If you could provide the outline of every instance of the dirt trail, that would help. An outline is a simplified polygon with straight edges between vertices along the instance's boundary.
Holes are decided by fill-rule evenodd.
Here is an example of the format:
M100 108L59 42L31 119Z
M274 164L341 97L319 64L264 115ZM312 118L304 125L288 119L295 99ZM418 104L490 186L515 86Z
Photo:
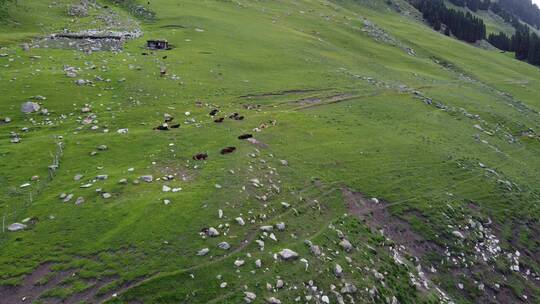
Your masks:
M211 260L207 262L203 263L171 273L158 273L154 275L138 280L127 282L119 288L105 295L99 299L96 303L104 303L110 300L115 296L119 296L124 293L133 288L139 286L143 284L159 278L163 276L168 276L187 272L196 270L213 264L218 263L243 250L251 243L252 243L256 236L259 229L254 228L249 231L247 236L245 240L241 242L240 246L231 251L227 254L216 259Z
M0 286L0 304L29 303L31 303L39 298L45 292L61 284L67 278L76 273L76 270L66 270L55 272L51 270L52 263L44 263L39 266L31 273L25 277L21 285L17 286ZM50 278L43 284L39 284L39 281L50 276Z
M256 93L239 96L239 98L261 98L277 96L281 96L293 94L300 94L304 93L317 92L331 90L331 88L323 88L321 89L295 89L279 91L275 92L263 93Z

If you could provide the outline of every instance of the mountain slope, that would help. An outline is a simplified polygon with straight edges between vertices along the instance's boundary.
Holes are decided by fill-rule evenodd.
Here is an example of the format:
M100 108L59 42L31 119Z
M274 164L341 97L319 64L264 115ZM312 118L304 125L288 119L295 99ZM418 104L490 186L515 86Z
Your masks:
M90 17L76 18L65 15L67 0L51 7L35 0L26 0L11 9L11 21L2 26L0 60L0 118L9 117L12 122L1 124L0 163L0 207L7 225L18 222L28 225L23 231L0 233L0 298L9 303L32 301L47 303L104 303L238 303L255 293L257 304L274 297L283 303L306 302L386 303L453 302L457 303L538 301L539 211L539 109L540 69L500 53L483 50L437 33L412 16L411 7L399 2L401 13L384 1L189 1L153 0L145 8L155 13L156 20L136 19L130 12L105 1L90 9ZM30 36L103 27L116 30L125 24L142 29L144 36L127 41L120 52L44 48L38 40L26 51L19 46ZM22 114L19 108L34 95L47 97L34 99L49 113ZM147 39L167 39L173 49L151 52L144 47ZM161 131L153 129L164 122L164 114L171 114L180 128ZM277 256L285 247L298 253L299 258L288 262ZM192 159L197 153L209 153L205 162ZM59 161L58 170L48 171L56 155ZM237 136L250 133L256 140L239 140ZM222 156L221 149L232 146L237 150ZM95 22L109 17L126 22ZM219 231L219 236L209 237L210 226ZM67 203L58 196L74 194ZM207 255L196 255L203 248L209 248ZM236 111L243 120L228 117ZM152 183L138 177L152 175Z

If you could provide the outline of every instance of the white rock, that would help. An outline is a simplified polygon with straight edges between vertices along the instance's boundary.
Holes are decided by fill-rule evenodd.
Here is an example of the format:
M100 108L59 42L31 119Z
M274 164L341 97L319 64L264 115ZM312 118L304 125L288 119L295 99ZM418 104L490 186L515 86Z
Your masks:
M218 247L219 248L225 250L231 249L229 248L231 247L229 243L225 242L222 242L217 245Z
M79 205L85 202L85 201L84 197L78 197L75 202L75 205Z
M245 222L242 217L238 217L235 219L238 224L242 226L246 225L245 224Z
M240 267L244 265L245 263L245 261L243 260L236 260L234 263L234 264L236 267Z
M348 252L352 250L353 248L352 244L346 239L342 239L344 240L341 240L339 244L340 244L340 245L344 250Z
M244 298L245 302L248 303L252 303L257 297L255 293L251 292L244 292L245 297Z
M25 113L26 114L39 111L40 110L40 106L38 103L29 101L24 103L21 106L21 112Z
M213 227L210 227L208 230L208 235L211 237L216 237L220 235L219 231Z
M457 231L453 231L452 234L457 237L463 239L465 239L465 237L461 232L456 230Z
M14 232L26 229L27 226L23 224L19 223L13 223L7 227L8 231L13 232Z
M265 301L269 304L281 304L282 302L278 299L274 297L270 297L272 298L269 298Z
M337 277L341 277L343 273L343 271L342 267L338 264L336 264L334 270L334 272Z
M204 256L208 254L210 250L208 249L210 248L204 248L200 250L197 253L198 256Z
M278 253L281 258L282 259L287 261L296 259L300 256L296 252L289 249L284 249Z
M266 232L272 232L273 230L273 226L267 225L265 226L261 226L260 229L261 231Z
M150 183L153 181L153 176L151 175L142 175L144 176L140 176L139 179L145 182Z

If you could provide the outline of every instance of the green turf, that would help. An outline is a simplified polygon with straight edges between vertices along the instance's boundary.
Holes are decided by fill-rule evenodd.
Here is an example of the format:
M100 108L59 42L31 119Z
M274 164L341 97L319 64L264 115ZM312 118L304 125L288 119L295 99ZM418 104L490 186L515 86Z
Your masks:
M146 303L240 303L245 286L258 295L257 302L274 295L286 304L306 295L305 282L312 280L331 297L331 286L352 280L360 290L356 302L384 302L395 296L400 303L437 302L436 291L416 291L408 282L413 265L396 266L383 238L352 217L343 215L347 212L340 190L344 187L392 202L391 213L407 219L419 234L432 241L447 244L451 231L447 225L460 225L465 216L446 217L452 208L469 216L468 202L474 202L483 218L490 217L500 230L501 246L508 250L528 248L534 258L523 258L523 268L539 269L533 254L538 252L540 163L538 134L527 138L521 132L540 128L540 69L498 52L483 50L433 31L423 23L391 10L384 1L283 1L151 0L148 8L155 12L156 20L137 19L145 36L128 42L121 53L95 52L88 54L72 50L44 49L21 50L21 42L66 28L79 29L97 26L93 21L96 14L74 21L64 13L68 0L52 5L47 1L26 0L9 9L10 18L0 25L0 53L10 54L0 59L0 118L11 117L12 123L0 125L0 214L8 225L30 217L38 220L25 231L0 234L0 283L14 286L41 263L53 261L58 269L78 269L77 275L62 286L48 291L43 297L67 298L90 287L92 278L118 277L100 292L121 291L112 303L140 300ZM437 274L433 281L443 288L456 303L471 303L487 297L476 289L473 276L464 279L465 291L458 289L451 270ZM227 240L235 250L262 225L286 222L286 232L276 232L278 243L266 238L264 252L252 241L242 251L226 252L216 248L217 243ZM501 269L510 273L502 284L533 301L540 301L540 288L509 271L505 256L500 258ZM403 43L415 49L416 57L397 47L376 41L361 29L363 16ZM48 97L40 103L50 111L50 116L21 114L20 105L36 94ZM333 227L343 230L359 249L348 255L355 261L349 266L339 248ZM140 175L151 174L156 178L176 171L191 177L187 180L131 184ZM275 261L272 254L289 247L310 261L308 272L301 261L289 263ZM281 188L265 204L254 196L265 194L248 181L257 177L268 187L270 179ZM168 39L174 49L143 56L146 39ZM90 104L100 123L98 132L80 124L81 107ZM203 227L231 224L229 234L203 240L198 233ZM182 126L177 130L162 132L151 130L163 120L163 113L171 113ZM222 116L236 111L247 117L242 121L227 120L217 125L207 113L215 106ZM304 244L306 238L324 247L332 260L314 258ZM64 146L59 168L51 179L47 170L61 140ZM259 148L236 137L249 132L269 147ZM277 275L284 279L288 288L274 292L266 290L266 283L275 284ZM444 111L415 97L413 89L447 107ZM78 187L102 173L110 176L87 190ZM337 262L346 267L343 282L334 277L331 267ZM78 78L67 78L63 70L64 64L81 68ZM198 152L209 152L208 161L196 162L190 158ZM257 219L243 227L234 223L235 216ZM76 86L74 79L92 79L96 86ZM257 133L251 130L272 119L277 123ZM239 149L231 155L219 155L220 148L235 146ZM177 193L162 193L162 184L184 189ZM20 144L10 144L10 131L22 134ZM61 193L74 193L75 198L68 204L58 198ZM331 103L328 96L349 94L347 100ZM384 285L373 276L372 268L386 275ZM36 174L41 178L26 189L19 188ZM198 249L210 247L210 256L196 257ZM247 263L236 272L233 262L242 257ZM114 195L109 199L101 198L96 187ZM130 12L111 6L121 17L128 18ZM319 104L297 102L307 98L320 98ZM492 284L502 278L484 276L480 279ZM198 123L184 124L187 111ZM263 269L254 270L254 260L263 260ZM368 290L375 285L379 294L372 299ZM103 143L109 149L90 156ZM74 199L83 196L86 202L75 207ZM499 174L490 174L477 164L481 163ZM292 90L308 90L276 95L265 94ZM410 218L411 211L421 212L423 218ZM168 77L158 76L162 66L167 68ZM257 110L244 109L245 104L260 105ZM116 134L119 128L129 128L129 134ZM117 184L122 177L130 180L126 186ZM515 183L509 190L499 180ZM72 180L77 173L85 176L80 182ZM226 218L218 219L218 208L224 211ZM479 115L480 119L467 118L464 113ZM281 202L291 203L291 209L282 208ZM197 107L197 100L213 106ZM112 81L95 81L95 75ZM501 30L488 22L491 31ZM411 91L399 90L405 84ZM474 127L479 124L488 134ZM128 283L129 290L118 289ZM225 280L227 288L218 287Z

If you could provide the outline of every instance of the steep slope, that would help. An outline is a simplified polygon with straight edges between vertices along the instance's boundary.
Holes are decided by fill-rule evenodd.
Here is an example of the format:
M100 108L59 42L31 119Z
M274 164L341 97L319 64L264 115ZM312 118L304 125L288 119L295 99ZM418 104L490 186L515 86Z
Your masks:
M12 9L11 22L2 26L0 58L0 119L11 118L0 126L0 206L6 225L22 223L26 229L0 234L0 303L42 302L47 303L238 303L247 298L254 303L273 302L351 303L492 302L539 302L539 150L540 70L501 53L483 50L437 33L415 18L411 7L398 1L399 10L385 1L191 1L153 0L144 8L155 13L155 20L136 19L130 12L105 1L90 10L90 17L76 18L65 15L67 0L50 7L37 0L27 0ZM26 37L60 32L63 28L117 30L128 24L142 29L143 37L127 40L122 51L82 51L70 49L44 48L41 40L29 44ZM147 39L168 39L171 50L153 51L145 49ZM48 112L21 114L21 104L31 99ZM179 128L161 131L167 113L175 118L168 125L180 124ZM299 258L279 257L283 249L294 250ZM113 16L125 22L93 23ZM206 161L192 159L198 153L208 153ZM220 154L222 148L235 147L234 153ZM254 139L240 140L242 134L252 134Z

